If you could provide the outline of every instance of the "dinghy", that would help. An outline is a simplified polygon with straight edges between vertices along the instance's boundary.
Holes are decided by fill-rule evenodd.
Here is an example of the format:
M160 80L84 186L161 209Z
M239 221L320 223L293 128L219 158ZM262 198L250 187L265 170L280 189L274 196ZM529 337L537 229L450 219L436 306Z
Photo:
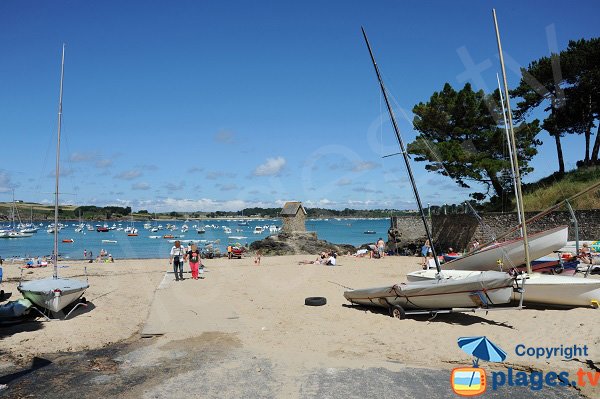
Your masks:
M415 281L388 286L373 288L351 290L344 292L344 297L352 303L363 305L370 305L388 308L392 306L400 306L405 309L442 309L476 307L504 304L510 302L513 292L513 278L507 273L492 271L474 273L472 276L458 279L443 278Z
M521 265L525 263L525 251L522 237L517 239L490 245L451 261L444 263L443 270L499 270L499 263L512 267ZM529 235L529 253L532 260L545 256L562 247L566 244L568 236L568 226L561 226L545 231Z
M54 229L54 247L52 259L54 266L53 276L45 279L22 282L20 282L17 288L22 293L23 297L29 300L34 304L55 313L60 311L80 298L89 286L88 282L74 279L58 278L58 229ZM59 226L58 219L59 204L60 148L62 113L62 103L64 68L64 56L65 48L63 44L62 55L58 123L55 181L55 199L54 226ZM79 303L73 309L80 305Z
M488 271L473 276L454 280L441 278L430 280L397 284L380 287L350 290L344 292L344 297L354 304L368 305L383 307L387 307L392 315L403 318L406 313L403 309L409 309L411 314L429 312L436 314L444 309L449 312L460 311L471 311L481 308L487 309L491 306L510 302L513 290L513 279L508 273L493 271ZM430 242L437 274L441 276L441 269L431 234L416 185L407 153L377 65L364 29L362 31L380 86L403 158L427 237Z

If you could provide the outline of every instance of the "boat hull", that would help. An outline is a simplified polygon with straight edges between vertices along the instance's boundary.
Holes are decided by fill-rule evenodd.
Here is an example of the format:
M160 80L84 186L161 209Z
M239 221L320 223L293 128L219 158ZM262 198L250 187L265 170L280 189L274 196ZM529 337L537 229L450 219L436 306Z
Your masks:
M425 281L405 283L391 286L352 290L344 292L345 298L355 304L388 308L392 305L399 305L406 309L435 309L468 308L478 307L482 304L476 298L483 298L487 304L492 305L505 304L510 302L513 289L513 279L506 273L489 271L458 280L444 279L436 279Z
M534 304L562 306L582 306L587 307L591 306L596 307L600 300L600 279L571 276L545 275L544 274L534 273L526 278L525 284L524 303Z
M525 252L522 239L514 240L492 245L481 250L443 264L442 267L445 270L498 270L500 266L497 260L501 260L505 269L525 264ZM565 245L568 237L568 226L562 226L534 234L529 236L529 251L531 259L536 259L549 254Z
M581 307L580 306L588 307L591 306L596 307L600 300L600 279L590 277L584 278L575 276L553 275L538 273L533 273L530 275L522 275L517 278L517 282L519 286L523 286L523 278L525 278L523 301L528 304ZM408 281L414 282L431 281L436 279L436 270L423 270L410 273L407 276ZM485 272L479 271L448 270L443 273L445 279L459 280L465 278L471 278L476 275ZM520 293L514 291L511 296L514 301L520 300Z
M17 287L24 297L28 299L37 306L47 309L55 313L60 311L67 306L74 302L81 297L89 286L88 283L80 280L59 278L48 278L44 279L24 282Z

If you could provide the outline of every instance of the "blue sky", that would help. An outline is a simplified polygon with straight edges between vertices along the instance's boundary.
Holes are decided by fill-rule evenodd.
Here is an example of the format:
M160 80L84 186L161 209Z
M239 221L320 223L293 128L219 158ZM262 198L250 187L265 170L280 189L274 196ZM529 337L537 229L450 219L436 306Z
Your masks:
M308 207L351 208L415 208L400 157L380 158L398 150L360 30L361 24L366 29L389 91L393 94L403 136L408 143L414 139L411 110L416 103L425 101L447 81L459 88L468 80L478 89L493 90L499 66L491 9L496 6L506 58L510 88L518 83L517 67L549 53L553 45L563 50L570 39L597 37L600 4L594 1L565 2L555 1L328 1L278 2L122 1L0 1L0 35L3 44L0 68L0 130L2 158L0 165L0 200L9 201L13 187L19 200L52 202L61 44L66 43L61 190L63 203L130 206L151 211L237 210L249 206L279 206L286 200L302 200ZM470 191L458 188L451 179L425 172L423 163L413 163L423 201L438 205L466 200ZM536 172L524 180L530 182L557 170L555 146L545 131L539 137L546 143L533 162ZM563 139L568 170L583 156L583 136ZM480 72L468 67L469 58Z

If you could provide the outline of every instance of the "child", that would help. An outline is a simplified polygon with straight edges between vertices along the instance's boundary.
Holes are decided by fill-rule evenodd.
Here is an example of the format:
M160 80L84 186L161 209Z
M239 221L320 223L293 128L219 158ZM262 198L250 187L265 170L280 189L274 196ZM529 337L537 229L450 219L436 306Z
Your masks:
M261 258L262 254L260 250L258 250L257 252L256 250L256 255L254 261L254 262L256 265L260 265Z

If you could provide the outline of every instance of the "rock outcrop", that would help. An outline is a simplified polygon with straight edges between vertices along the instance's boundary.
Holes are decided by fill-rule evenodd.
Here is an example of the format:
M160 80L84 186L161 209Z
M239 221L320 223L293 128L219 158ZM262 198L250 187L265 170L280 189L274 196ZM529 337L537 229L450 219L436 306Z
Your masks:
M316 255L322 252L332 250L340 255L357 252L354 246L346 244L334 244L324 240L319 240L315 232L294 232L292 233L282 233L270 236L262 240L251 243L249 248L253 251L261 251L263 255L292 255L303 254Z

